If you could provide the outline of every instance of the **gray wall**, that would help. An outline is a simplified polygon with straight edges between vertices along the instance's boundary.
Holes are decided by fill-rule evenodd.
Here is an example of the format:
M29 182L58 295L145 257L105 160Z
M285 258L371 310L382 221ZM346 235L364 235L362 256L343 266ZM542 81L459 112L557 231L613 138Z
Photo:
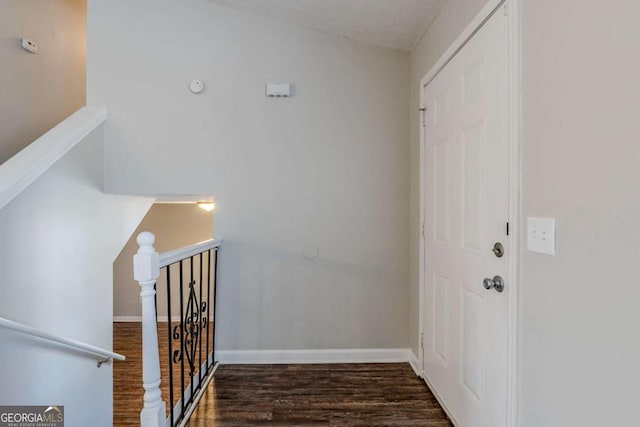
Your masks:
M15 154L85 104L85 86L86 0L1 0L0 9L0 164ZM20 48L20 37L27 37L38 45L40 51L35 55Z
M112 349L112 262L150 205L148 201L119 196L109 196L102 193L103 171L103 127L94 131L11 202L0 211L0 269L2 276L1 316L48 332L108 349ZM66 426L112 426L112 364L96 369L96 359L65 347L58 346L0 328L0 379L0 405L64 405Z
M139 247L136 241L138 234L144 231L152 232L156 238L154 245L157 252L162 253L213 238L213 212L206 212L193 203L170 204L164 203L157 203L152 206L129 239L113 264L114 285L113 290L114 303L113 310L114 317L141 317L140 286L133 278L133 257ZM157 286L159 300L157 306L159 316L166 316L166 289L162 286ZM173 313L177 313L180 305L177 310L173 308ZM175 297L173 302L178 303Z
M139 194L214 194L216 202L216 235L224 239L220 262L220 349L407 348L409 173L409 61L406 53L374 47L233 10L201 0L174 2L107 0L90 0L88 15L88 104L108 107L106 166L108 191ZM292 81L296 94L290 99L271 99L264 97L264 81ZM204 80L207 88L201 95L191 95L186 86L194 77ZM318 247L318 259L305 260L303 250Z
M640 3L628 0L614 0L610 2L558 0L524 0L522 15L523 104L522 109L523 215L557 218L557 255L553 257L523 251L521 268L520 333L520 427L589 426L629 426L638 424L640 408L637 404L637 385L640 381L640 343L634 330L640 322L640 289L637 278L637 260L640 243L640 203L635 186L640 180L640 146L633 138L640 133L638 113L640 62L639 50L640 34L637 18L640 14ZM419 206L418 119L419 80L479 10L485 1L449 0L419 46L412 54L412 125L412 206L411 326L412 347L417 351L418 305L417 269Z
M638 281L638 265L640 242L640 145L637 139L639 134L640 66L640 3L632 0L612 0L605 3L594 0L538 0L524 2L523 19L523 211L526 216L557 217L557 257L525 252L522 261L521 314L522 426L638 426L640 410L637 400L640 377L640 342L637 331L640 320L640 287Z

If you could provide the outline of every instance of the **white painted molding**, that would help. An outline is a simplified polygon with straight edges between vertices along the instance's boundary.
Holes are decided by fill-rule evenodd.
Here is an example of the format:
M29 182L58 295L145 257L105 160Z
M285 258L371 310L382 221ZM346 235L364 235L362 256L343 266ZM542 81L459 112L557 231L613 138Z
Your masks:
M142 317L140 316L114 316L113 321L118 323L125 322L142 322Z
M160 391L161 378L155 303L156 292L154 287L159 274L159 255L154 249L155 236L148 232L142 232L136 238L139 247L138 252L133 256L134 272L134 278L139 284L141 289L142 317L142 347L144 402L143 408L140 414L141 427L166 427L165 412L166 406Z
M162 204L188 204L195 203L199 201L208 200L213 200L213 195L209 194L174 194L170 195L162 194L157 194L151 195L150 193L149 197L155 197L155 203Z
M410 351L410 356L409 363L411 366L414 372L419 378L423 378L423 374L421 366L420 366L418 358L412 350L408 350Z
M521 280L520 271L520 264L522 248L520 234L522 219L522 159L521 148L523 139L521 131L522 113L521 77L522 71L522 38L521 34L522 0L507 0L509 24L509 89L510 95L509 118L509 138L510 142L509 163L509 183L510 199L509 214L510 230L509 243L512 253L509 259L509 276L511 283L509 295L508 350L508 388L507 427L515 427L519 425L518 417L520 401L519 388L519 330L520 326L519 317L519 292Z
M114 316L113 322L119 323L130 322L134 323L138 323L142 322L142 316ZM168 316L157 316L157 322L168 322ZM180 322L180 316L172 316L172 322Z
M486 4L449 47L441 56L422 79L420 85L421 90L425 86L447 65L459 50L463 48L467 41L481 28L485 21L491 17L496 10L498 8L506 2L506 0L489 0Z
M83 107L64 120L4 163L0 165L0 209L3 208L89 134L107 119L107 110L102 107Z
M208 250L219 247L222 243L222 239L211 239L206 241L205 241L160 254L160 262L159 267L162 268L179 261Z
M311 350L219 350L215 352L215 360L223 364L300 364L321 363L325 364L336 363L408 363L413 356L411 349L401 348L394 349L333 349Z

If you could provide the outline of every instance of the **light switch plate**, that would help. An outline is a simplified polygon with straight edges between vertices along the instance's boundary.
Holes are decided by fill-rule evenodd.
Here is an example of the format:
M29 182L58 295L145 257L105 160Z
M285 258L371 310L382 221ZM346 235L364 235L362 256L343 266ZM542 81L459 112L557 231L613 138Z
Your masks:
M555 255L556 250L555 239L555 219L551 218L528 217L527 226L527 250L530 251L551 255Z

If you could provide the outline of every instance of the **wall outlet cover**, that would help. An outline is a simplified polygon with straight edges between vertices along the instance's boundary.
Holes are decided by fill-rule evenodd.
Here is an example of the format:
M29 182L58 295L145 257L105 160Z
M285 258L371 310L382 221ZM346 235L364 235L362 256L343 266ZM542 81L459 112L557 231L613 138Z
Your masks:
M556 250L555 237L555 219L551 218L528 217L527 224L527 250L530 251L550 255L555 255Z

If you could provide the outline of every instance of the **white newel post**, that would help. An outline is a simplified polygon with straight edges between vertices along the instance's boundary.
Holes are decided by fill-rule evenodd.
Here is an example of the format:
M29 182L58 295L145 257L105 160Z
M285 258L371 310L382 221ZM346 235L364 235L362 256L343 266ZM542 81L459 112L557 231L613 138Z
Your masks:
M141 232L137 238L139 249L133 259L134 265L134 277L141 287L142 319L142 348L143 370L144 404L140 417L141 421L141 427L166 427L165 404L161 397L160 385L161 379L155 305L155 294L154 285L160 273L159 266L159 255L154 248L155 236L149 232Z

